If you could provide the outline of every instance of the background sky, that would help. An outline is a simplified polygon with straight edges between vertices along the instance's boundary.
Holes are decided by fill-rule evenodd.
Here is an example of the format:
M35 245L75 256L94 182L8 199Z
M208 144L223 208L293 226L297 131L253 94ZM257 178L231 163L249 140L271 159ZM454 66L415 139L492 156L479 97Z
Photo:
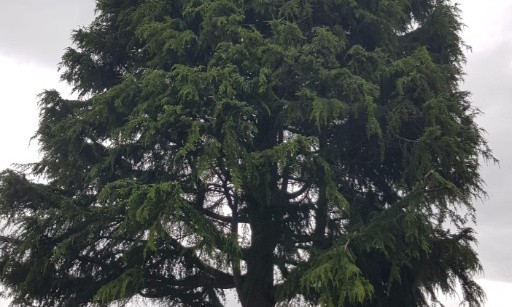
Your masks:
M509 133L512 129L512 36L512 0L463 0L460 6L462 19L466 26L462 35L468 45L472 46L472 52L467 51L466 78L461 87L472 92L473 103L484 113L477 119L480 126L486 130L488 140L497 158L501 161L499 166L492 164L482 166L482 174L487 184L488 198L476 202L477 212L478 252L486 273L476 278L487 293L487 307L510 307L512 300L512 270L510 264L512 257L512 210L509 197L512 184L512 146ZM94 0L0 0L0 170L7 168L13 163L33 162L37 160L37 147L35 142L29 146L29 141L38 125L37 94L46 89L57 89L67 96L71 91L60 81L57 66L65 48L70 45L71 30L87 24L94 18ZM447 307L457 306L459 301L456 297L447 300ZM0 306L6 306L4 301Z

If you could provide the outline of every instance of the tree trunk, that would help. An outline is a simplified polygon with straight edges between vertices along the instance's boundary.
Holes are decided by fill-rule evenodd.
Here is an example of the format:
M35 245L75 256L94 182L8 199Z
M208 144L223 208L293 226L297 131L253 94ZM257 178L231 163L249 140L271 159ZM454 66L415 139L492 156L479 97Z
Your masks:
M243 280L240 299L243 307L275 307L273 265L273 253L275 246L275 234L272 230L272 218L268 208L264 208L266 212L262 213L256 218L251 221L251 246L248 250L246 257L247 273Z

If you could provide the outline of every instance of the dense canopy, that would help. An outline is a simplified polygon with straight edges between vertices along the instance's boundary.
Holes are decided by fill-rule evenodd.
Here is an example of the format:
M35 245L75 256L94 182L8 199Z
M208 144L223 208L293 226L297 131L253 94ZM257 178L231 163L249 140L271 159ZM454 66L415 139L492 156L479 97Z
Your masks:
M333 306L425 306L441 293L452 294L460 283L464 301L470 306L481 306L484 294L472 277L482 269L473 247L476 237L467 223L475 218L471 202L483 194L478 158L493 158L474 119L479 112L471 106L468 93L459 89L464 61L457 6L445 0L96 0L97 14L92 24L73 32L74 46L66 50L61 62L62 76L81 96L78 100L64 99L54 90L40 94L40 123L35 137L41 146L41 161L17 170L6 170L0 174L0 215L4 222L0 253L0 280L17 306L103 306L141 296L169 306L223 306L225 290L234 289L243 307L267 307L282 304Z

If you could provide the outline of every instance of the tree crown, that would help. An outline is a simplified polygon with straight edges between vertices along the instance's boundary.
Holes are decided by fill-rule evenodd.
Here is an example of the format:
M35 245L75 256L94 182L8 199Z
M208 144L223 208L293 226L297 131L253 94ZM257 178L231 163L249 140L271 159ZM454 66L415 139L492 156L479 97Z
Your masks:
M483 194L479 157L494 159L474 119L479 112L471 106L468 93L459 90L464 59L457 6L442 0L235 0L164 1L160 0L98 0L96 20L73 33L74 48L68 48L62 59L62 79L73 85L81 99L66 100L53 90L40 94L40 122L36 137L41 146L42 160L26 168L45 181L28 181L19 171L5 170L0 177L0 214L6 221L0 256L1 282L7 287L15 305L62 306L105 305L138 296L186 306L221 306L224 289L235 289L243 307L291 303L330 306L424 306L429 299L437 303L437 290L451 294L460 282L464 298L470 306L481 306L484 294L471 277L482 269L472 245L475 241L473 230L465 224L474 217L473 199Z

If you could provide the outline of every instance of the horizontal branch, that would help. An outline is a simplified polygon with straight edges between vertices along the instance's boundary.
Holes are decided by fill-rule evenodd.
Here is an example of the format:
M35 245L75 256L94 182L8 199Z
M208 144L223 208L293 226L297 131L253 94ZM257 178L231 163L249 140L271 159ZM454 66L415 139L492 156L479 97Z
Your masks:
M199 212L209 217L219 221L229 223L233 222L233 218L230 216L226 216L210 211L206 209L200 208L202 209L198 209ZM249 219L247 218L242 218L238 217L236 222L239 223L249 223Z
M307 191L310 187L310 185L303 185L300 189L294 192L290 193L286 193L286 198L287 200L294 199L300 196Z
M167 235L167 239L173 248L182 256L188 261L202 271L201 276L210 278L209 284L214 288L221 289L229 289L235 287L234 280L232 275L224 272L207 264L198 257L193 249L184 247L181 243L177 240ZM196 284L196 288L199 284Z

